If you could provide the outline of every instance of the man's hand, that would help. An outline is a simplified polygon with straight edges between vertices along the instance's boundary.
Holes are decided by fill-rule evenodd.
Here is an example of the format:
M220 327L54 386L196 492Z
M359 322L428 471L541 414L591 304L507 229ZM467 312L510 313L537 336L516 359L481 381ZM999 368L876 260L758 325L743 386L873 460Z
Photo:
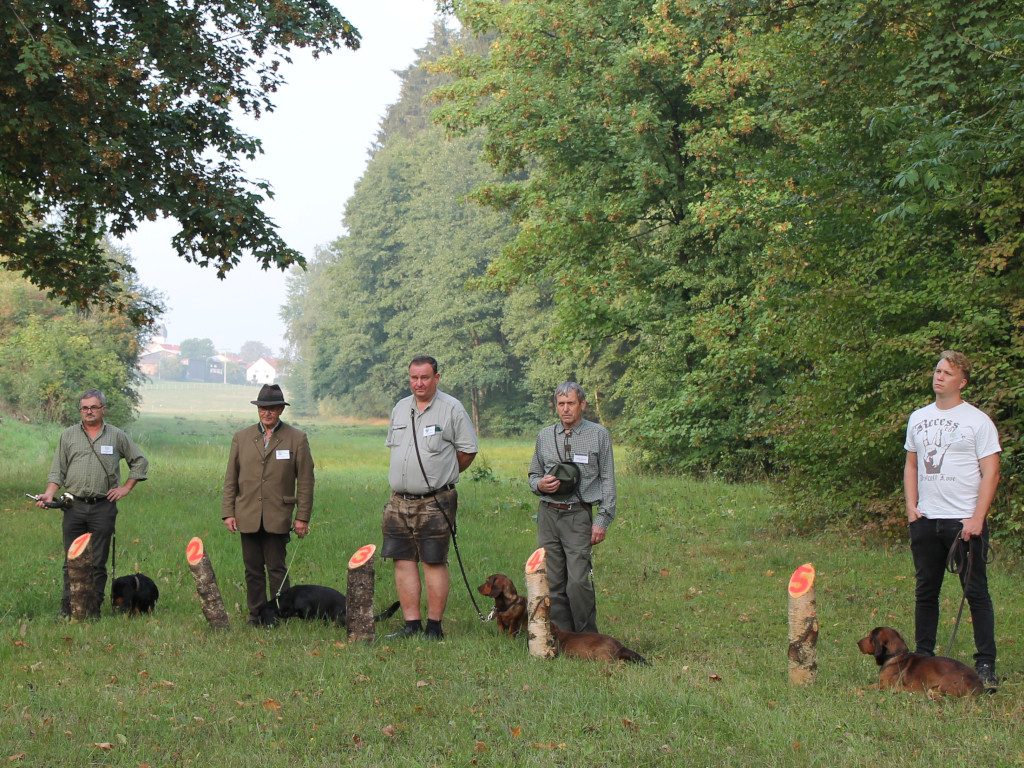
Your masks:
M235 533L237 532L237 519L233 516L222 519L226 527L230 532Z
M551 475L544 475L538 482L537 489L544 494L550 494L557 491L561 483L558 479Z
M303 538L308 534L309 530L309 525L308 521L295 520L294 525L294 530L296 534L299 538Z
M45 491L37 496L36 504L35 505L39 508L45 508L46 503L52 502L53 495L53 491Z
M600 527L596 526L592 526L591 545L595 545L601 543L605 539L606 533L606 529Z
M975 536L981 536L984 524L984 518L971 517L963 521L961 537L965 542Z
M124 484L123 486L112 488L106 495L107 500L111 502L115 502L123 498L129 494L132 488Z
M915 503L913 506L908 505L906 510L907 514L908 521L908 525L914 522L923 516L921 514Z

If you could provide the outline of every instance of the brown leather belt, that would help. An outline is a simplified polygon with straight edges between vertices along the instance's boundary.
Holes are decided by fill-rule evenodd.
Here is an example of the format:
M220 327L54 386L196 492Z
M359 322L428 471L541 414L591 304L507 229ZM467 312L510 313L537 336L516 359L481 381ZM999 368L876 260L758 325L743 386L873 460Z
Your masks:
M557 503L557 502L542 501L542 503L551 508L563 511L570 511L577 507L581 507L589 509L593 506L591 503L585 502Z

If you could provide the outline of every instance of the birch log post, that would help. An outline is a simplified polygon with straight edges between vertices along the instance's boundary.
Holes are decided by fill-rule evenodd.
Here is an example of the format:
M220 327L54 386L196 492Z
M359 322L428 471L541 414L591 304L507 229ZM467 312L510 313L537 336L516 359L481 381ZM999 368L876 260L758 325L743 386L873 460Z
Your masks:
M100 599L96 592L94 573L94 563L91 533L85 533L74 539L67 552L67 561L70 601L71 618L79 622L97 614Z
M539 548L530 555L525 567L527 595L528 637L528 647L530 655L541 658L554 658L556 651L555 641L550 628L550 599L544 559L544 548Z
M806 563L796 569L790 579L788 589L789 594L788 615L789 630L788 667L790 683L797 685L812 684L816 680L817 666L816 644L819 632L819 624L816 612L814 585L816 572L812 563Z
M358 549L349 560L347 583L347 606L346 625L348 640L353 641L373 642L375 638L375 627L373 607L374 603L374 561L376 545L368 544Z
M194 536L188 543L186 549L187 562L196 582L197 593L200 599L203 613L211 627L216 629L227 628L229 624L229 619L216 579L212 564L205 552L202 540Z

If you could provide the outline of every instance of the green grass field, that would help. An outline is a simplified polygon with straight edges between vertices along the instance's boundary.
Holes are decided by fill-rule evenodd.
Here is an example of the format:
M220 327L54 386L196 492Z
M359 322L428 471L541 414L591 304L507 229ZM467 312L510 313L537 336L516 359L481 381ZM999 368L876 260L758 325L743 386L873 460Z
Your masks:
M219 522L221 481L231 433L252 420L249 390L243 387L244 408L229 413L169 414L145 396L150 411L130 428L151 460L151 477L119 506L117 574L141 570L156 579L162 594L153 617L132 619L108 614L95 623L68 623L57 618L61 558L59 513L35 509L22 494L42 490L58 431L4 421L0 510L8 534L0 596L0 760L24 766L585 766L1024 765L1024 711L1019 638L1024 625L1019 589L1022 567L1004 558L991 566L1002 674L1008 677L998 694L973 700L943 700L871 690L877 668L854 645L873 625L890 624L911 635L913 578L907 548L836 533L797 537L773 489L623 473L619 477L620 517L594 556L601 627L653 661L649 668L530 658L523 643L496 637L494 625L478 622L455 565L444 643L401 642L349 645L340 628L293 622L272 631L245 627L240 544ZM296 422L309 433L317 466L317 491L311 535L290 545L293 583L323 583L345 590L345 562L358 545L380 542L379 517L387 493L384 427ZM506 571L523 591L523 563L534 547L533 500L523 480L531 442L485 440L478 463L460 485L460 544L473 588L492 572ZM786 582L793 569L807 560L818 566L819 672L816 685L796 690L786 680ZM184 558L185 543L196 534L204 539L233 620L231 630L214 633L206 626ZM960 594L952 582L944 593L940 646L945 646ZM394 600L391 565L377 561L377 604ZM955 654L968 660L973 646L965 620ZM396 617L382 631L398 629Z

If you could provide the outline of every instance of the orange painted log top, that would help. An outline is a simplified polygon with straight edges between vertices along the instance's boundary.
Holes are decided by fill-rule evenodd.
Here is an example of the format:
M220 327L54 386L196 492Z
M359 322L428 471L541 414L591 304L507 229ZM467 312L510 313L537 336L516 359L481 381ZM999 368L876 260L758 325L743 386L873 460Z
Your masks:
M195 565L204 557L204 546L202 540L198 537L193 537L188 543L186 547L186 552L187 562L191 565Z
M543 567L545 551L543 547L542 547L535 550L528 559L526 563L525 570L526 574L531 574Z
M68 559L74 559L81 555L83 551L87 546L91 538L91 533L85 533L76 538L69 547L67 555Z
M797 598L805 594L813 587L816 573L815 569L812 563L805 563L797 568L793 573L789 582L788 589L789 595L793 598Z
M375 553L377 547L373 544L369 544L361 547L353 554L349 561L348 566L350 570L358 568L365 564Z

